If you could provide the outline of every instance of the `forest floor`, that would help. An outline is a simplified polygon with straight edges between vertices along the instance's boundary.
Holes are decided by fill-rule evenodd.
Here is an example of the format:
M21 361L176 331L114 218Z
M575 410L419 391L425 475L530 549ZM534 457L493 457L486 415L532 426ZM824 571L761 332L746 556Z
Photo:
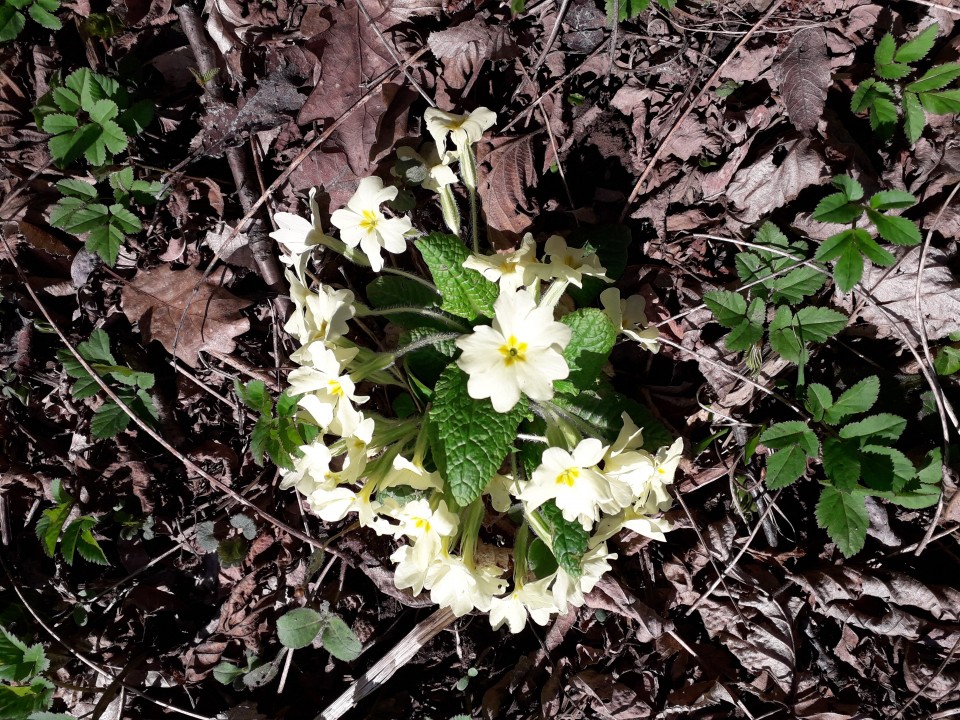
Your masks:
M44 646L56 712L91 718L314 718L436 608L393 588L389 539L309 516L292 491L280 491L277 467L254 463L248 448L255 415L240 404L233 381L262 380L274 393L282 390L294 344L283 330L285 285L264 232L234 232L244 214L267 222L279 211L309 216L307 192L314 187L325 219L372 173L390 179L397 146L419 144L428 103L456 113L490 107L498 120L478 145L480 192L490 239L502 247L531 231L538 240L591 225L626 227L631 243L621 293L642 295L664 342L655 355L625 343L615 347L608 373L618 390L646 406L687 449L673 488L672 530L661 543L627 532L611 541L615 568L577 610L515 636L475 615L456 620L350 712L357 718L803 718L942 718L960 716L960 505L955 494L956 419L949 408L960 403L960 197L960 136L950 94L924 101L926 119L913 143L898 120L887 138L850 101L874 73L881 37L890 32L899 47L936 21L934 46L905 82L959 57L960 6L937 2L848 0L680 0L672 10L609 2L629 18L613 26L598 0L537 0L521 7L480 0L209 0L203 8L161 0L61 0L54 30L29 15L19 36L0 45L0 420L1 624L26 643ZM845 330L810 347L800 368L757 336L746 353L731 350L704 293L743 287L738 258L766 221L774 223L806 258L839 228L812 216L841 174L857 177L868 193L901 189L917 199L901 214L917 225L924 243L895 248L891 267L867 264L855 292L843 293L832 279L803 302L849 315ZM756 442L771 424L795 419L804 383L818 383L838 394L868 376L880 378L879 409L906 419L888 462L933 463L940 499L906 508L878 492L864 498L869 525L862 549L845 556L816 514L824 476L815 452L802 463L800 481L769 488L772 445ZM60 161L39 106L70 72L86 67L114 79L155 110L125 148ZM114 386L135 403L139 386L156 407L156 437L103 408L103 393L78 393L69 350L89 340L97 328L106 333L108 364L133 368ZM65 178L98 183L122 167L166 190L162 200L116 191L102 234L53 221ZM277 638L276 619L304 602L327 602L364 644L360 658L344 663L317 646L284 653ZM79 525L59 539L44 533L54 508ZM236 681L223 682L224 662L239 667ZM4 23L22 7L2 0ZM199 41L211 50L204 61L190 47Z

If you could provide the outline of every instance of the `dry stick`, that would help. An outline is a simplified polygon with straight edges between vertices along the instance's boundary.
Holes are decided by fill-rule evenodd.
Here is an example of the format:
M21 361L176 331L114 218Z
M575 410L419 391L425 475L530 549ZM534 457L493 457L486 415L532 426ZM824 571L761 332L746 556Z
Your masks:
M325 544L294 528L257 506L252 502L204 470L174 447L130 409L103 380L68 340L62 330L58 327L47 309L30 285L26 276L14 257L11 257L18 276L32 299L65 346L87 373L91 376L104 392L108 398L124 411L136 425L186 466L213 486L279 529L317 548L332 552ZM0 238L9 251L11 250L6 238L0 234Z
M537 72L545 60L548 53L552 48L561 30L562 23L569 9L572 0L563 0L557 18L547 42L529 73L529 79L536 75ZM522 87L522 82L521 86L514 92L512 97L515 97Z
M315 720L337 720L354 707L361 700L374 691L414 657L431 639L455 622L456 618L449 608L440 608L420 623L406 636L383 658L376 663L356 681L338 698L325 709Z
M928 231L918 261L918 269L915 290L915 309L918 325L918 333L920 337L924 356L929 366L934 368L934 363L930 353L929 342L924 317L922 311L921 296L922 282L925 262L934 231L939 223L944 213L960 189L960 184L956 184L939 211ZM943 509L943 495L941 492L934 515L923 537L914 554L918 557L926 547L941 516ZM950 467L950 444L945 442L943 450L944 454L942 460L944 467ZM931 389L935 396L939 394L942 400L945 400L945 394L936 377L936 371L933 375L936 387ZM949 431L944 427L944 433Z
M776 493L758 520L755 526L737 555L736 555L723 572L704 594L700 596L688 610L685 614L688 616L696 610L702 602L706 600L716 589L721 583L724 577L729 574L749 548L758 531L762 528L764 522L771 511L776 505L777 500L783 491L781 487Z
M634 187L625 205L620 217L620 223L624 221L630 210L631 206L640 193L643 185L653 170L656 163L668 147L674 135L682 123L708 91L728 62L734 57L756 32L776 11L783 4L784 0L776 0L763 16L757 21L719 65L694 98L674 122L670 130L660 143Z
M175 9L203 77L214 77L219 71L214 52L195 8L191 3L177 3ZM265 218L260 217L255 219L248 229L248 243L260 273L268 286L275 288L283 278L273 244L266 231L267 225ZM256 196L245 149L243 145L226 148L225 152L241 205L245 212L249 212ZM203 84L204 92L212 106L222 105L224 101L223 89L218 80L214 79Z
M909 0L912 2L936 9L942 10L949 13L960 15L960 9L946 6L926 0Z
M171 704L152 698L139 689L119 681L118 677L105 670L68 644L42 619L27 600L21 589L20 585L11 572L3 553L0 553L0 563L21 603L42 629L57 642L68 650L75 658L98 674L107 679L113 684L119 682L121 687L148 702L176 713L199 720L214 720L211 718L185 710ZM98 688L87 690L92 693L104 689Z
M392 43L388 42L386 38L375 22L362 0L356 0L357 5L393 60L400 68L406 78L417 91L428 103L432 108L436 108L436 103L433 98L429 95L415 78L411 74L408 67L399 57L395 48Z

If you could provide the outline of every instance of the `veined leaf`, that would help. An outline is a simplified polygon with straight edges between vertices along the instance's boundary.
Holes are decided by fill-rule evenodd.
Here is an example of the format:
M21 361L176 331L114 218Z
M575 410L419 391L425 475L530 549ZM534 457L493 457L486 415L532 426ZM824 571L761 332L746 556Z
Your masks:
M768 457L765 479L765 483L768 489L774 490L789 486L805 472L807 455L799 445L790 445Z
M915 62L926 56L932 48L938 33L939 27L938 23L934 23L929 26L919 33L917 37L903 44L896 52L893 59L898 62L907 63Z
M822 462L825 474L832 484L840 490L850 490L857 487L861 474L861 467L859 455L859 448L856 442L829 437L824 440L822 456Z
M880 385L878 376L870 376L852 386L839 396L836 402L826 408L824 415L824 422L831 425L836 425L845 417L867 411L877 402Z
M335 615L331 615L327 618L327 622L321 632L321 641L324 647L333 657L346 662L351 662L359 656L362 650L362 645L354 632L341 618Z
M912 143L916 143L921 136L926 122L926 117L917 94L910 92L903 92L904 128L905 134L908 140Z
M49 662L46 657L42 646L38 644L29 647L5 628L0 625L0 679L19 683L28 681L46 670L49 666Z
M918 79L908 84L905 88L905 92L919 93L923 93L944 88L960 76L960 64L956 63L947 63L942 65L932 67Z
M911 246L919 244L922 240L919 230L915 223L905 217L885 215L872 209L867 209L868 216L875 225L880 236L889 242L903 246Z
M896 50L896 43L894 38L891 33L886 33L880 40L875 48L874 57L874 63L878 71L882 66L893 63Z
M919 95L921 103L927 111L936 114L943 114L960 113L960 88L936 92L926 92Z
M811 458L817 457L819 453L819 444L815 434L810 429L805 421L789 421L771 425L760 437L760 441L772 449L782 449L794 445L798 446Z
M283 646L293 649L303 648L309 646L320 632L325 624L325 618L318 612L309 608L299 608L287 612L277 620L277 636Z
M617 331L607 316L600 310L593 308L582 308L562 317L560 321L572 329L571 339L563 354L570 370L568 381L581 390L590 388L609 359L610 353L616 341Z
M842 438L880 438L895 440L899 438L906 426L906 420L899 416L887 413L880 413L857 422L851 423L843 427L839 432Z
M885 210L897 208L906 208L911 207L916 204L917 200L911 193L904 191L896 190L880 191L873 195L870 200L870 206L875 210Z
M477 271L463 267L463 263L470 253L457 236L433 233L417 240L415 244L420 251L443 298L442 308L449 312L472 321L480 316L493 317L493 304L499 293L498 286L485 278Z
M833 487L827 486L823 490L816 509L818 525L825 529L844 555L849 558L861 550L865 542L869 520L863 495L842 491Z
M812 215L813 219L822 222L849 223L860 217L864 210L859 204L849 201L843 192L830 195L822 199L818 204Z
M559 565L570 575L575 578L579 578L581 574L581 560L587 549L589 535L578 521L569 521L563 518L562 512L553 501L548 501L538 510L551 529L551 538L553 553Z
M831 183L842 191L845 195L848 201L855 202L861 200L865 194L862 186L857 180L850 176L845 174L832 177ZM892 90L886 85L882 83L877 84L885 95L892 95Z

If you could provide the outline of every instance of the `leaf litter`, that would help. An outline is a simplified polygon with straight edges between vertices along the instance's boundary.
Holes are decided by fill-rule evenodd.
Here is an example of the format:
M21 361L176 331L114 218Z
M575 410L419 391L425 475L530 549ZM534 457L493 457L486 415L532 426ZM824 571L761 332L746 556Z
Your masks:
M816 494L799 483L763 519L762 461L743 457L754 429L792 416L729 369L770 389L787 367L769 354L754 373L726 348L708 312L695 310L707 289L735 289L734 246L695 235L748 239L763 219L818 242L837 231L810 218L829 177L841 173L910 190L922 200L908 215L928 230L957 178L955 126L938 116L915 146L883 144L848 107L852 87L873 71L873 46L889 28L904 38L937 20L943 61L957 61L955 16L924 3L841 0L783 4L764 30L733 55L733 46L769 6L769 2L679 3L677 13L647 13L619 25L615 46L603 4L576 0L566 10L534 4L515 16L507 8L425 0L386 3L350 0L341 4L208 2L207 31L223 59L224 107L203 107L192 58L169 2L127 2L125 25L87 54L135 58L149 70L160 127L141 161L170 178L171 195L127 249L133 266L112 273L84 257L81 241L50 226L51 186L68 175L50 166L46 138L32 122L31 101L48 90L57 67L81 62L63 32L3 46L0 111L5 246L0 244L0 411L5 556L71 645L117 667L131 666L130 681L177 706L224 717L314 717L374 660L334 663L319 648L304 648L277 665L276 620L292 602L329 601L380 658L418 620L422 603L394 590L383 539L309 519L246 454L250 426L230 394L232 377L286 367L281 320L233 228L240 216L222 152L226 145L255 146L266 186L333 122L343 121L270 198L271 210L305 211L305 190L316 185L323 208L339 208L363 175L387 172L392 149L422 140L420 88L447 111L491 106L502 120L481 150L480 191L494 237L501 242L573 230L578 223L616 222L631 188L704 79L720 66L718 85L683 119L628 214L634 242L621 293L644 292L669 338L694 355L667 346L651 359L618 347L608 373L702 451L685 463L684 504L664 545L621 538L614 576L541 635L501 636L468 619L437 638L355 712L372 717L685 717L772 717L779 713L819 720L894 716L924 718L960 704L957 599L948 574L956 565L953 535L940 537L914 556L933 514L877 502L887 519L855 560L842 560L815 522ZM331 562L281 531L263 526L237 566L230 567L197 543L202 522L225 528L231 512L135 430L95 443L81 420L85 402L72 397L38 308L19 287L12 258L45 293L52 319L77 344L103 326L121 363L157 374L156 403L182 448L266 509L330 542ZM919 249L901 250L892 269L868 265L862 283L885 314L847 294L829 300L856 313L855 326L816 356L820 376L842 389L862 378L865 363L887 378L918 376L892 323L918 344L915 302ZM96 531L115 561L106 571L52 563L32 539L37 500L56 478L68 478L84 513L103 518ZM958 327L956 206L935 228L920 283L923 319L929 339L949 344ZM918 381L905 401L919 430L909 437L911 455L922 455L931 418ZM246 664L259 668L258 681L227 688L213 677L219 663ZM160 708L126 695L105 711L160 718ZM58 693L58 711L97 711L95 703L64 690ZM220 250L234 272L207 271L212 252ZM78 2L63 12L86 24L94 11ZM559 33L540 67L532 71L558 21ZM174 352L191 374L172 370ZM956 380L942 378L955 403Z

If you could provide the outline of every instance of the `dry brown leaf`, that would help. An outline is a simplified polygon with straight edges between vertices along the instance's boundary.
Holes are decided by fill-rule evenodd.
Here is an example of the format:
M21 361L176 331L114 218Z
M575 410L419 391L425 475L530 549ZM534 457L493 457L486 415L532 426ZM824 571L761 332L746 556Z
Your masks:
M239 311L251 304L250 300L240 299L208 278L204 281L200 272L193 268L174 272L167 266L159 266L149 271L142 271L123 289L122 304L125 313L131 322L138 322L145 341L158 340L172 353L192 367L197 367L199 350L210 349L228 354L235 349L234 338L250 329L249 320L241 316ZM174 342L185 310L186 314L174 349ZM194 288L199 282L199 289L193 298Z
M727 197L741 212L737 219L747 223L752 223L796 198L803 189L811 185L820 184L827 174L823 159L811 140L804 138L782 146L786 154L774 152L766 153L754 164L737 172L727 190Z
M534 205L530 197L531 191L536 185L538 177L535 171L532 141L534 133L516 138L501 138L480 146L479 161L490 166L489 171L484 167L480 167L480 181L478 190L485 210L488 226L494 232L515 240L530 226Z
M465 86L468 79L489 56L493 43L492 29L479 17L475 17L469 21L448 29L431 33L428 40L428 44L435 57L443 61L443 78L451 87L459 89Z
M812 27L797 32L779 59L778 65L781 95L789 118L797 129L807 132L815 128L823 114L827 96L827 91L831 83L831 69L827 51L826 33L822 27Z
M920 247L900 251L900 260L894 268L883 268L867 263L861 285L887 314L869 305L863 305L858 316L876 327L879 337L900 337L892 328L892 322L912 340L919 343L915 302L916 284ZM925 263L921 288L921 306L929 339L938 339L960 330L960 286L948 265L948 258L942 250L930 247ZM839 304L850 312L859 298L854 294L839 297Z

